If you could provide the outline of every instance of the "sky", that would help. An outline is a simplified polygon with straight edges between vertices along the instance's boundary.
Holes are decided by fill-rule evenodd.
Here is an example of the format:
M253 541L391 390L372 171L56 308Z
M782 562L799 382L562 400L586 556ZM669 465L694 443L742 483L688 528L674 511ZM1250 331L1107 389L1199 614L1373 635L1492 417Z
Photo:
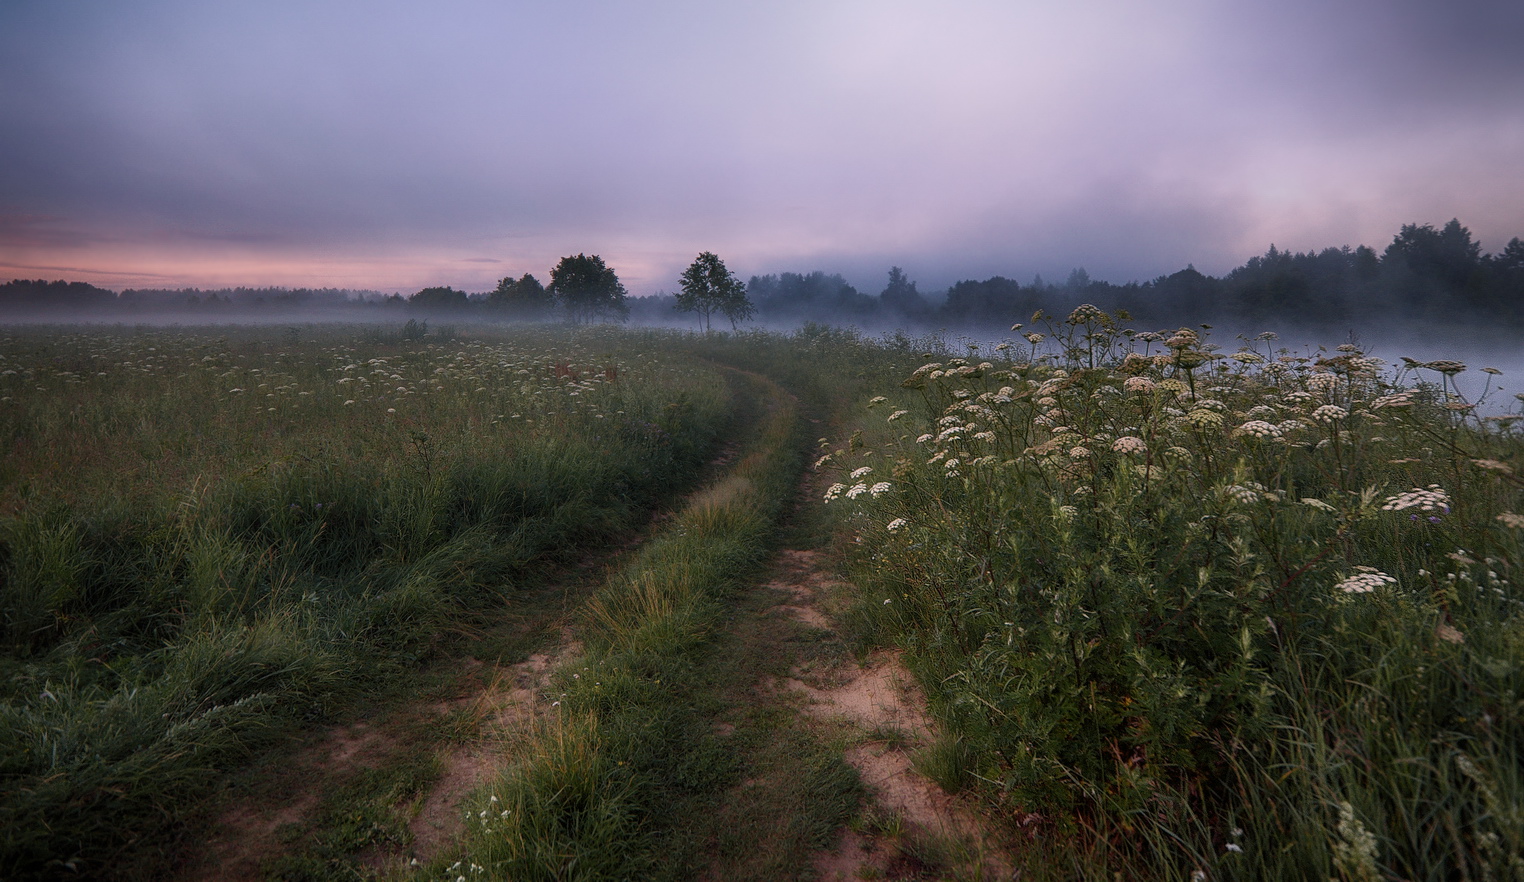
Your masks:
M1275 245L1294 250L1389 242L1402 224L1462 221L1490 253L1524 231L1524 4L1515 0L1071 0L1067 2L836 0L584 2L310 0L231 4L181 0L0 0L0 278L64 278L112 288L259 285L413 290L434 284L489 291L501 277L533 273L543 281L561 255L601 254L635 296L676 289L678 273L701 251L714 251L739 275L824 269L876 294L894 264L930 292L965 278L1064 279L1076 266L1111 282L1148 279L1186 266L1218 275Z

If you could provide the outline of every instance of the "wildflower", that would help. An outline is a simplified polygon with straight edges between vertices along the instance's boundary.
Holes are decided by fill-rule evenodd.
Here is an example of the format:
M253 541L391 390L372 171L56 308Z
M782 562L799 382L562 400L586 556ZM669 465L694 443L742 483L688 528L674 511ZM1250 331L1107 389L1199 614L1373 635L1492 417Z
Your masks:
M1127 454L1141 454L1147 451L1146 444L1142 439L1135 436L1126 435L1118 438L1112 443L1112 451Z
M850 478L854 480L858 479L872 472L872 467L864 466L853 470L850 474Z
M1313 411L1312 418L1320 422L1331 423L1335 422L1348 416L1348 411L1337 405L1329 404L1325 404Z
M949 473L954 473L960 463L960 459L955 457L947 460L944 465L944 466Z
M1338 842L1333 844L1334 862L1342 877L1357 882L1376 882L1383 877L1376 863L1378 845L1375 838L1360 821L1349 802L1343 800L1339 805Z
M1083 459L1091 456L1091 452L1089 449L1082 446L1075 446L1069 452L1069 456L1074 459Z
M887 532L896 532L905 527L908 523L905 518L895 518L886 525Z
M1447 642L1458 644L1464 643L1466 638L1464 634L1457 629L1445 623L1441 622L1436 626L1435 633L1436 637Z
M1202 407L1189 412L1184 418L1198 429L1203 430L1220 427L1223 423L1223 417L1218 413Z
M1372 401L1370 406L1372 410L1376 410L1391 407L1408 407L1414 403L1413 393L1410 389L1400 392L1379 397Z
M919 436L916 440L916 444L923 444L932 441L935 437L931 434L927 433Z
M1044 334L1037 332L1032 332L1025 335L1024 336L1027 341L1034 346L1040 344L1045 338Z
M1166 346L1170 348L1180 350L1189 349L1196 345L1199 341L1199 337L1194 330L1182 328L1164 341Z
M1326 394L1334 390L1339 385L1339 376L1326 372L1313 373L1307 380L1307 384L1310 390L1318 394Z
M1245 350L1234 353L1229 357L1236 361L1246 365L1264 363L1264 357L1254 352Z
M1127 379L1124 383L1124 390L1141 394L1147 394L1152 392L1155 387L1154 381L1148 377L1134 376Z
M1088 303L1079 306L1073 310L1066 320L1068 324L1074 325L1099 322L1105 322L1108 317L1103 311Z
M1349 576L1335 585L1335 589L1347 594L1358 594L1369 593L1384 585L1394 584L1398 581L1393 577L1371 567L1357 566L1355 574Z
M1436 511L1449 512L1451 500L1447 493L1436 484L1431 484L1427 489L1415 488L1409 491L1389 497L1384 502L1381 508L1384 511L1398 511L1413 508L1417 508L1423 511Z
M343 406L350 406L355 404L355 400L351 399L345 401Z
M879 482L872 485L869 489L870 494L876 498L890 491L892 485L888 482Z
M842 492L847 489L845 484L841 483L833 483L827 490L824 496L824 502L831 502L840 496Z
M1507 527L1518 529L1524 529L1524 515L1511 512L1504 512L1497 515L1497 520Z
M1323 511L1331 513L1337 513L1337 509L1322 500L1314 498L1303 498L1299 501L1305 505Z
M1263 420L1251 420L1238 427L1237 434L1252 436L1258 438L1272 438L1279 437L1282 433L1280 428L1274 424Z
M887 401L887 398L883 396L875 396L868 402L867 406L870 408Z
M1467 371L1467 366L1462 362L1446 359L1420 363L1414 366L1435 371L1451 376Z
M1500 472L1506 474L1512 474L1513 470L1510 466L1497 460L1487 459L1472 459L1473 464L1480 468Z
M897 410L890 415L887 419L887 421L892 422L897 420L907 415L910 412L906 410Z
M850 499L854 499L868 491L868 487L865 483L861 483L854 484L851 488L847 490L845 495Z
M1226 494L1241 504L1251 504L1257 502L1261 499L1273 499L1274 497L1267 494L1264 486L1255 482L1250 482L1244 485L1230 485L1225 488Z

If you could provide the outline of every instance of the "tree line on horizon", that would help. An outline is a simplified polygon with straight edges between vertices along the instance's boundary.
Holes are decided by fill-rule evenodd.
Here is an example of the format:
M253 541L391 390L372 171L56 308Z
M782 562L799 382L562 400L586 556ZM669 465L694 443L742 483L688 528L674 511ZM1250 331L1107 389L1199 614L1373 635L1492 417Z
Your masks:
M721 317L735 327L752 317L776 324L812 321L873 327L935 327L975 329L1004 325L1040 310L1059 314L1084 301L1161 325L1206 321L1261 325L1269 321L1306 326L1425 323L1524 326L1524 241L1515 236L1498 255L1484 253L1467 228L1454 219L1442 226L1407 224L1381 253L1365 245L1295 253L1274 247L1218 278L1200 273L1192 266L1148 281L1119 284L1094 279L1078 268L1060 285L1037 278L1027 285L1002 276L958 282L942 292L923 294L899 266L889 269L887 284L878 294L863 293L838 274L787 272L753 276L743 285L715 254L704 251L682 274L677 292L633 298L600 256L581 254L561 258L545 285L531 273L503 278L492 291L473 294L445 286L427 287L409 296L342 289L233 288L229 289L130 289L117 293L81 282L17 280L0 285L0 316L131 318L161 312L193 317L245 311L299 315L316 311L364 309L454 320L673 323L689 312L706 331Z

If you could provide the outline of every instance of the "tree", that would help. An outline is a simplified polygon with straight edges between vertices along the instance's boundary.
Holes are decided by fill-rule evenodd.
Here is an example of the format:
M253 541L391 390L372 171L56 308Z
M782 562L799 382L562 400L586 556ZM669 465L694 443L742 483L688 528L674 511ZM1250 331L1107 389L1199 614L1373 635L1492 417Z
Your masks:
M580 254L573 257L563 257L551 273L551 283L548 289L557 305L564 309L573 324L579 324L603 317L613 317L621 321L628 317L628 306L625 301L626 291L611 268L607 267L600 256Z
M675 308L681 311L698 313L706 333L710 330L711 316L716 313L726 316L735 330L739 322L754 315L754 308L747 295L746 288L715 254L706 251L701 253L681 275L681 290L676 296Z
M519 279L508 277L501 279L496 288L488 294L486 301L487 308L498 311L512 319L536 319L547 315L554 302L553 297L534 275L527 273Z
M467 293L448 287L440 286L423 289L409 297L408 305L415 310L432 311L445 311L464 310L469 304Z
M917 290L916 283L908 278L900 267L894 266L889 271L888 285L879 295L880 302L891 311L901 317L916 319L923 317L929 309L924 297Z

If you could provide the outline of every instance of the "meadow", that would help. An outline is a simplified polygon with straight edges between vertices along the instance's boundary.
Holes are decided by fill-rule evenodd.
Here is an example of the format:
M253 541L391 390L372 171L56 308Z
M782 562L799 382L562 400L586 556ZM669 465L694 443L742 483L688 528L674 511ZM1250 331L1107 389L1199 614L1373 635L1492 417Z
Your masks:
M403 327L9 329L0 334L0 569L4 602L0 747L0 877L154 876L177 841L194 836L207 781L225 778L448 657L495 616L534 606L536 593L589 561L606 562L569 615L576 651L545 687L556 705L511 747L516 758L471 801L468 828L433 859L387 874L415 878L784 878L809 875L806 855L867 810L839 738L813 734L784 703L749 709L759 671L788 671L796 660L770 646L754 584L781 537L831 548L849 585L843 653L899 648L925 691L939 732L916 766L1004 831L1024 878L1524 879L1524 770L1520 766L1524 623L1517 585L1524 542L1522 411L1487 368L1446 361L1384 363L1356 347L1287 351L1269 334L1220 349L1203 329L1141 332L1090 306L986 345L807 326L794 334ZM272 879L386 876L353 857L380 840L359 837L346 853L305 851L266 869ZM382 818L387 847L407 848L406 829ZM791 838L768 854L759 832L787 829ZM807 631L789 652L827 652ZM761 798L766 769L788 785ZM956 875L925 863L920 879Z
M506 604L549 573L631 530L649 509L689 481L728 421L730 404L723 379L691 360L631 347L618 336L537 334L484 342L418 332L363 329L12 331L0 338L0 521L4 574L3 723L0 727L2 876L102 873L180 820L185 803L215 776L348 700L417 667L471 611Z
M1064 318L1042 318L1009 342L931 359L867 402L868 413L846 444L827 445L818 465L840 474L824 497L841 510L864 634L902 643L946 730L921 765L948 788L978 791L990 810L1033 832L1028 865L1037 876L1163 878L1503 879L1524 874L1524 784L1520 764L1524 637L1519 588L1524 512L1519 406L1486 417L1484 395L1497 396L1496 370L1446 360L1388 365L1348 344L1333 350L1284 351L1266 334L1224 351L1199 330L1139 333L1086 305Z

